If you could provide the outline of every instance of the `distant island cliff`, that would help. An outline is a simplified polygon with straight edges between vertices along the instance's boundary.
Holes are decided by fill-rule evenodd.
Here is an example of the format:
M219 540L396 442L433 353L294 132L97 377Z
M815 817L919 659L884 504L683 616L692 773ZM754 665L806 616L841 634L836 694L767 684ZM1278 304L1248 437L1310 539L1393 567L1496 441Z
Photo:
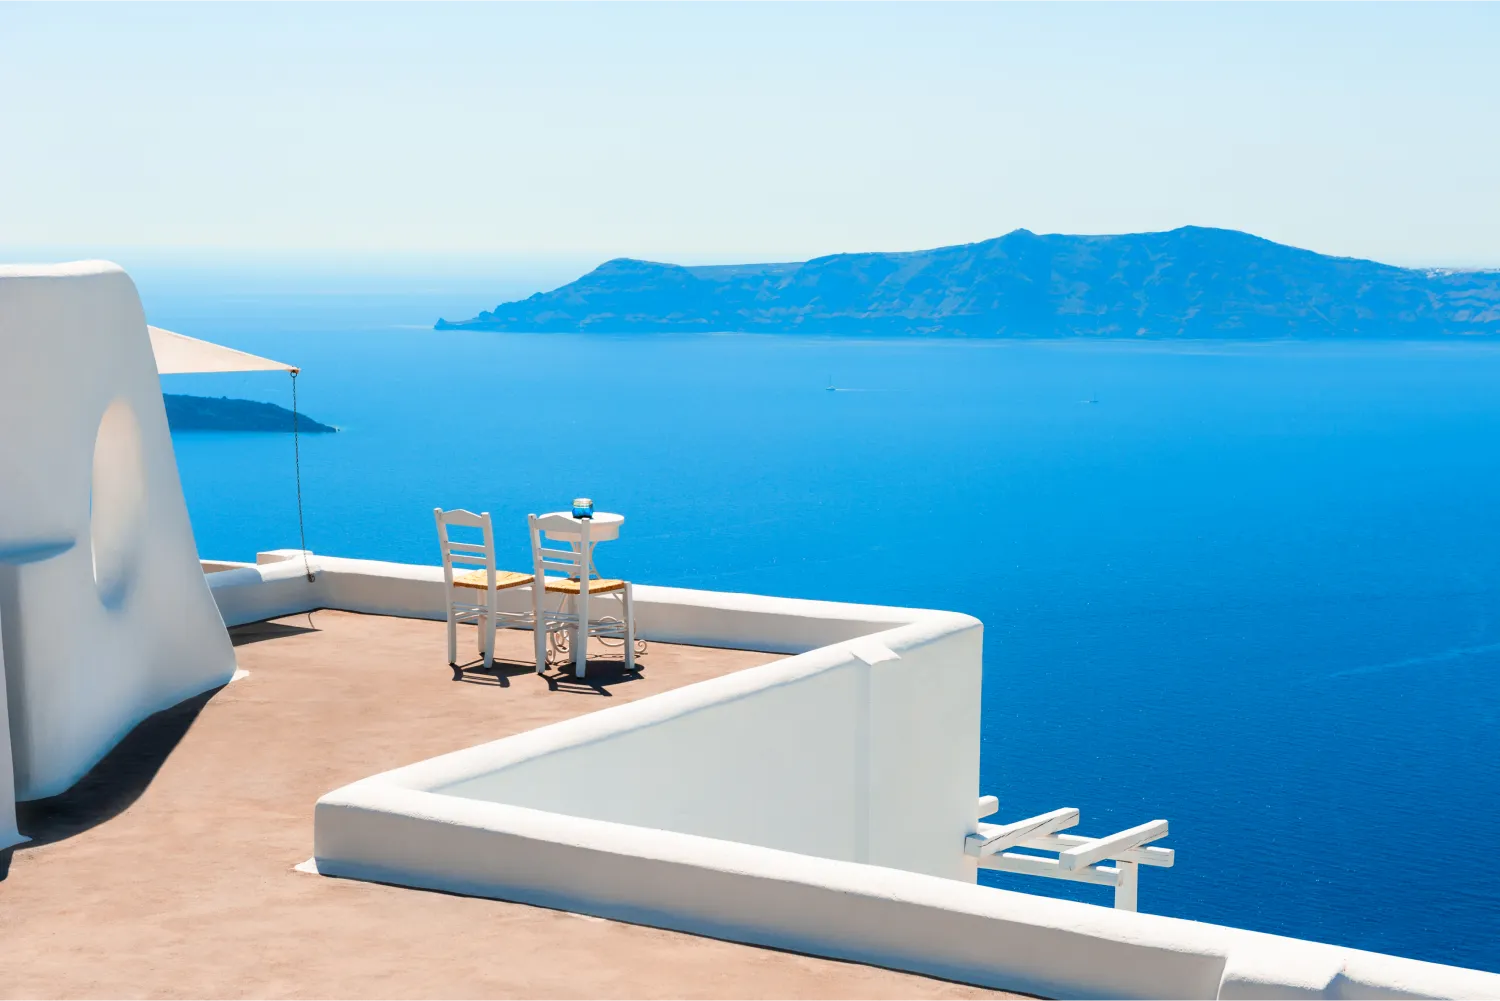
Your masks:
M1364 338L1419 338L1500 334L1500 271L1417 270L1298 249L1233 230L1185 227L1167 232L1108 236L1037 235L1024 229L978 243L913 252L841 254L795 263L687 267L622 258L609 261L571 283L457 322L440 319L435 328L543 332L725 331L846 335L915 335L991 337Z
M233 431L290 433L293 429L293 414L291 410L269 403L223 397L217 398L170 394L163 394L170 431ZM315 421L303 414L297 414L297 427L299 433L334 433L337 428Z

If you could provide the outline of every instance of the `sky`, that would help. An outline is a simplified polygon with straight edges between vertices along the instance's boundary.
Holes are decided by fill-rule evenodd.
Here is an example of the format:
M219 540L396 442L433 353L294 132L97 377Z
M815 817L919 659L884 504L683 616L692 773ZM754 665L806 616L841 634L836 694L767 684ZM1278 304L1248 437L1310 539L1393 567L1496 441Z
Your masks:
M1230 227L1314 250L1414 266L1500 267L1500 5L1126 4L334 4L0 4L0 255L143 253L348 261L401 259L558 261L630 256L691 263L802 259L840 251L905 250L981 240L1023 227L1038 232L1121 233L1197 225Z

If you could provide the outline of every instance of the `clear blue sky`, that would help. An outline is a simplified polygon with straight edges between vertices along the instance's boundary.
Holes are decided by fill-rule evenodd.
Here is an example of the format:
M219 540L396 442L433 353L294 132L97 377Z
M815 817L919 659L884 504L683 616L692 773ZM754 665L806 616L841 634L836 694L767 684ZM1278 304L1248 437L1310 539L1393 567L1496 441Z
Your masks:
M690 5L0 5L0 246L583 256L633 255L686 262L800 258L844 250L907 249L978 240L1021 227L1041 232L1115 233L1197 224L1233 227L1313 249L1408 264L1500 266L1500 12L1498 5Z

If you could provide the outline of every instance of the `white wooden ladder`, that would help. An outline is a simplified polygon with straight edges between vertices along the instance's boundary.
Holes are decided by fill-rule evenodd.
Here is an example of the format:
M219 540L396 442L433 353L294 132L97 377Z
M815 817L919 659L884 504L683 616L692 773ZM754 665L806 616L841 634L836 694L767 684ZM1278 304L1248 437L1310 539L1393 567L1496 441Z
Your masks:
M1061 833L1079 823L1079 809L1067 808L1005 824L978 823L978 832L965 837L965 850L983 868L1115 887L1114 908L1137 911L1138 871L1141 865L1167 867L1174 865L1174 850L1149 845L1168 835L1168 821L1159 819L1099 839ZM992 795L979 798L978 818L988 817L999 811L998 799ZM1050 852L1056 856L1043 856L1009 849Z

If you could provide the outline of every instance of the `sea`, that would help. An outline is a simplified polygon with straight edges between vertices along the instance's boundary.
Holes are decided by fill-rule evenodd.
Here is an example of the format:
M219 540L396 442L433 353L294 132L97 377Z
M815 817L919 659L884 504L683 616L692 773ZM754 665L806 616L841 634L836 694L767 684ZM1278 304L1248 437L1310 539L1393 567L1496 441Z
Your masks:
M1141 871L1141 910L1500 972L1500 869L1483 853L1500 835L1500 348L1484 343L881 340L735 334L589 335L433 331L430 327L537 289L503 277L397 281L357 276L247 282L159 273L137 277L150 322L299 365L298 407L341 432L300 438L306 547L331 555L435 564L434 506L490 511L506 564L526 565L525 514L563 508L579 495L627 516L624 533L601 554L604 571L644 583L965 611L985 623L981 792L999 796L1002 821L1069 806L1082 810L1078 833L1101 835L1165 817L1176 867ZM173 441L199 549L205 558L253 561L256 551L301 545L290 435L178 433ZM285 374L165 377L166 391L292 403ZM1109 905L1109 889L986 872L986 883Z

